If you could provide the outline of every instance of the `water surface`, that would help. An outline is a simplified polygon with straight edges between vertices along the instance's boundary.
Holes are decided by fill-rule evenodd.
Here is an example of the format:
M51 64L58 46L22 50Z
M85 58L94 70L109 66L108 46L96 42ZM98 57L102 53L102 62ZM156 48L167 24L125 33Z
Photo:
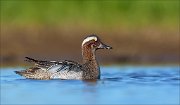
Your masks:
M25 69L21 67L17 68L1 68L0 73L1 71L1 104L139 104L180 104L179 100L180 98L179 94L180 92L179 87L180 89L180 73L179 66L110 66L106 67L104 65L101 69L101 79L96 81L67 80L36 80L26 79L14 73L15 70L20 70Z

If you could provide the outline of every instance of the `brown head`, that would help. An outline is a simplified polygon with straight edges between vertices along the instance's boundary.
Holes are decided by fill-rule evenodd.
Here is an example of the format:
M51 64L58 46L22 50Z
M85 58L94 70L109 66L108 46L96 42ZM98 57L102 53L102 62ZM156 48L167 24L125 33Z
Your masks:
M95 51L99 49L111 49L113 48L109 46L101 42L101 41L98 36L94 35L90 35L86 37L82 43L82 53L83 59L84 61L91 60L95 60Z

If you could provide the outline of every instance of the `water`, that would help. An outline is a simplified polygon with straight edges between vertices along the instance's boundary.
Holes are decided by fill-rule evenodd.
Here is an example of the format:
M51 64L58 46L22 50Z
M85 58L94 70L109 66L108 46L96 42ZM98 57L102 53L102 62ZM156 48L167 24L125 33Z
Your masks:
M179 94L180 92L179 87L180 89L180 73L179 66L110 66L106 67L101 67L101 80L93 81L69 80L34 80L26 79L14 73L13 71L24 69L22 68L1 68L1 104L180 104L179 100L180 98Z

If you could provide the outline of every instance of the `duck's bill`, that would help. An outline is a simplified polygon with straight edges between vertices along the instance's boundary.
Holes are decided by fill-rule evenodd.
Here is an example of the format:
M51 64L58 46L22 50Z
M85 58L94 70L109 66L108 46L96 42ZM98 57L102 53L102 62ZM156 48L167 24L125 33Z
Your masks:
M98 48L99 49L112 49L112 47L104 44L102 43L101 43Z

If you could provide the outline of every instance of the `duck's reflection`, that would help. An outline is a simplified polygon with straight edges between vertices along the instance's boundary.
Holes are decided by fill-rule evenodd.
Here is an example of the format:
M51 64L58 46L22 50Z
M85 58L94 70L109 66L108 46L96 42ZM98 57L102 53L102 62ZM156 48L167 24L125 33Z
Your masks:
M95 79L91 80L83 80L83 83L87 85L88 86L96 86L98 81L98 79Z
M84 98L85 103L90 104L98 103L99 98L98 100L99 93L98 89L97 91L98 87L99 80L95 79L96 80L83 80L84 86L82 90L83 96L83 100Z

